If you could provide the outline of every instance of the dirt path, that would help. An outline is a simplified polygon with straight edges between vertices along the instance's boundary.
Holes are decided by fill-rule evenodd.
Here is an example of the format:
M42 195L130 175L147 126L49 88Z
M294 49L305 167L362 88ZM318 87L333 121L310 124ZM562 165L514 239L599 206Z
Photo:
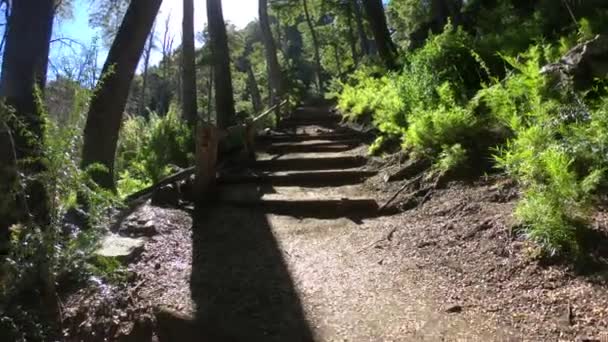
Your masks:
M386 169L367 159L363 135L339 126L338 119L323 107L301 108L274 133L260 138L257 162L244 168L228 170L220 176L220 196L217 202L195 214L193 208L165 209L145 204L126 222L153 222L159 234L150 239L139 259L128 267L136 275L125 289L105 288L106 297L82 292L73 301L71 317L80 317L86 309L102 313L81 324L73 334L83 340L96 341L107 335L123 341L149 341L153 333L162 341L536 341L570 340L580 336L600 336L607 323L605 280L577 277L560 265L541 269L525 255L525 243L511 234L510 215L517 192L510 182L497 178L435 190L414 206L406 194L394 202L407 211L393 215L376 210L401 186L382 181ZM100 338L89 338L94 330Z
M274 160L276 164L225 176L221 181L230 184L222 187L223 205L211 209L195 219L191 289L195 313L194 336L208 336L217 341L362 341L456 340L460 339L489 340L488 336L498 337L490 319L484 321L475 316L475 325L467 315L447 313L450 303L440 303L419 288L419 276L415 266L406 262L386 268L381 260L367 252L382 240L390 241L393 233L376 214L376 208L388 197L374 192L365 185L365 180L376 172L356 163L361 151L361 137L336 129L336 118L315 108L304 108L282 125L283 131L294 132L297 136L288 137L278 136L264 138L269 144L262 147L258 158L263 161Z

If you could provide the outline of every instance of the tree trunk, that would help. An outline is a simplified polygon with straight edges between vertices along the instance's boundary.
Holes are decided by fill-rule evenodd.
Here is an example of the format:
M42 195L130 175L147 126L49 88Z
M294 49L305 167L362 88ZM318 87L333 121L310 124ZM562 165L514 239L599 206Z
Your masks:
M248 62L245 67L246 67L246 71L248 76L248 86L252 101L254 112L259 113L263 110L261 97L256 78L254 72L250 63Z
M90 106L84 133L84 139L82 167L86 168L97 163L108 169L104 171L99 170L92 173L93 178L100 186L110 189L114 189L114 161L118 138L130 86L139 60L147 38L150 33L153 23L161 4L162 0L131 0L130 4L117 35L112 45L103 69L100 86L93 97Z
M21 0L13 2L9 20L2 66L2 77L0 81L0 94L5 100L7 105L15 109L15 119L10 119L3 123L0 119L0 196L6 196L6 200L0 198L0 232L5 235L9 226L17 222L29 221L32 217L38 225L45 226L49 223L49 214L48 195L43 183L39 180L30 181L19 195L15 194L18 171L18 164L25 163L19 171L28 176L33 176L43 171L41 142L43 135L43 120L36 99L35 88L42 90L46 82L49 50L54 12L53 0ZM21 128L27 128L27 133Z
M279 103L281 98L284 94L283 83L283 78L277 56L277 51L269 21L267 9L267 0L259 0L259 19L261 28L263 44L264 44L266 60L268 66L269 76L269 80L271 88L271 92L270 96L271 100L271 106Z
M309 12L308 4L308 0L302 0L303 7L306 21L310 31L313 45L315 62L316 66L316 72L317 86L320 93L323 93L324 89L322 78L322 70L320 54L320 50L317 34Z
M364 55L370 55L370 49L367 35L365 31L364 23L360 5L358 0L351 0L351 4L352 4L356 21L362 53Z
M0 242L4 242L8 235L8 226L18 222L35 222L44 232L44 246L52 245L52 234L48 233L50 218L49 198L44 180L34 178L45 170L42 147L44 124L35 89L43 90L45 85L54 13L54 0L20 0L13 1L6 36L6 43L2 64L2 77L0 81L0 94L7 104L15 110L15 118L9 118L4 122L0 121ZM50 337L54 339L60 337L60 313L52 270L52 255L47 254L47 249L39 250L39 260L37 264L41 311L45 313L47 322L51 325ZM25 175L22 181L27 184L18 184L18 173ZM20 186L19 194L15 194Z
M354 34L353 21L353 5L350 1L345 5L347 6L346 11L347 19L348 39L354 66L358 65L359 61L359 56L357 50L356 43L356 39Z
M214 74L217 123L219 128L227 128L235 123L235 109L230 62L230 57L228 45L226 29L223 16L221 0L207 0L207 7L208 27L211 47L213 55Z
M392 69L396 68L397 64L395 59L396 51L395 45L392 41L388 28L383 6L381 0L369 0L363 1L367 14L368 20L372 29L378 50L381 58L387 68Z
M213 111L213 102L214 98L213 94L214 84L214 69L213 65L209 65L209 77L208 82L207 97L208 101L207 106L207 123L211 124L211 115Z
M195 55L194 32L194 18L193 14L194 10L193 0L183 0L184 12L182 32L182 102L183 118L190 124L194 124L197 117L197 101Z
M148 79L148 72L151 53L154 46L154 27L153 27L149 36L144 52L144 69L142 75L142 88L139 102L139 106L138 111L140 115L144 115L145 117L149 116L146 110L146 91Z

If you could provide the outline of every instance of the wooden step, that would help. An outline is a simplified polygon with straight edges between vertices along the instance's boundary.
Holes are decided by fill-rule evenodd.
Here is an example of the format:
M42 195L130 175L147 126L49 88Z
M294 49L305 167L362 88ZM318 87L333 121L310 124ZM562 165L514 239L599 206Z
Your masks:
M320 158L304 158L282 159L269 159L254 161L249 167L255 170L275 171L298 170L319 170L342 169L346 169L360 167L367 163L367 158L360 156L338 156L340 157Z
M307 124L328 123L332 123L336 124L342 121L342 116L333 114L325 113L314 114L308 113L297 113L293 115L282 120L282 122L302 123Z
M293 142L313 141L317 140L332 141L339 141L352 139L356 139L360 141L365 140L365 136L360 133L356 132L346 132L342 133L328 133L316 135L298 134L277 134L261 135L256 137L256 141L263 144L268 143Z
M341 120L338 116L334 118L324 120L304 119L287 119L280 121L277 127L281 129L285 129L294 128L305 126L318 126L324 128L328 128L332 129L338 127Z
M218 179L218 184L261 184L286 185L293 185L313 187L334 185L335 186L361 183L366 179L377 174L377 171L348 170L344 171L340 170L333 170L331 171L303 172L284 172L264 174L226 175L221 175Z
M351 150L357 147L361 143L358 141L354 141L337 142L318 142L301 144L299 143L284 143L265 146L259 146L257 150L273 154L301 153L314 152L342 152Z

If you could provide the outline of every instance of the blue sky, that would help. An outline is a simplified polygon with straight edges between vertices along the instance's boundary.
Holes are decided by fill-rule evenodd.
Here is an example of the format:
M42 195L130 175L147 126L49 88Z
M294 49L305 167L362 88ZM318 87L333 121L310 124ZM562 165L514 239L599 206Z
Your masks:
M72 39L86 45L90 45L97 33L94 29L90 28L88 22L89 14L96 9L90 5L91 0L74 0L73 19L67 19L57 20L54 27L54 38L67 38ZM224 15L225 19L236 25L237 27L242 28L257 17L258 9L258 0L222 0ZM157 27L160 31L168 17L170 21L170 32L175 38L175 46L176 48L181 40L181 23L183 14L182 7L182 0L164 0L159 14L157 18ZM206 1L202 0L195 0L195 29L197 32L202 30L206 22ZM54 42L51 47L51 61L55 60L66 54L74 53L72 49L65 44L58 42ZM107 53L105 51L98 56L98 65L103 65ZM156 52L152 57L152 61L155 65L160 59L160 53Z

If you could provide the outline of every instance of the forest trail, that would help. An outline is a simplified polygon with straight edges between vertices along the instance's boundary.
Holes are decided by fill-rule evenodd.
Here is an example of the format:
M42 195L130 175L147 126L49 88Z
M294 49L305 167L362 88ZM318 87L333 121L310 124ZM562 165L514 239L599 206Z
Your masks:
M406 212L378 210L394 193L399 184L387 185L384 180L385 169L367 156L366 135L345 127L327 106L302 107L274 131L258 138L257 161L223 169L218 179L218 200L197 211L186 201L177 206L159 206L148 202L139 207L120 224L116 234L145 240L145 246L127 267L132 275L126 288L96 285L82 290L66 301L66 322L72 342L89 338L93 332L122 341L149 341L154 332L162 341L496 341L519 340L506 333L495 307L512 299L511 292L497 291L505 296L487 303L487 294L467 289L483 289L478 262L486 260L492 268L501 261L475 254L494 249L477 247L475 238L459 245L461 229L457 223L448 232L443 227L450 222L445 215L461 222L464 231L495 212L505 212L504 205L488 203L473 213L465 205L484 200L472 200L458 189L430 199L427 204ZM462 255L454 246L470 247L472 252ZM496 272L512 272L513 266L498 268ZM502 239L493 239L496 249L501 249ZM489 187L481 187L480 195L487 197Z
M377 171L367 167L362 135L338 125L340 119L324 107L300 108L291 118L282 122L279 130L259 139L261 143L256 163L247 169L225 174L220 178L221 204L194 218L191 290L195 323L190 326L193 341L205 335L213 341L386 341L482 339L479 330L488 331L488 326L471 322L471 316L446 313L445 303L438 303L418 283L420 279L406 260L401 264L383 265L383 261L365 251L378 247L380 240L392 240L392 235L377 212L379 203L391 195L380 195L367 188L363 182ZM164 333L169 334L168 340L185 340L183 326L170 323Z

